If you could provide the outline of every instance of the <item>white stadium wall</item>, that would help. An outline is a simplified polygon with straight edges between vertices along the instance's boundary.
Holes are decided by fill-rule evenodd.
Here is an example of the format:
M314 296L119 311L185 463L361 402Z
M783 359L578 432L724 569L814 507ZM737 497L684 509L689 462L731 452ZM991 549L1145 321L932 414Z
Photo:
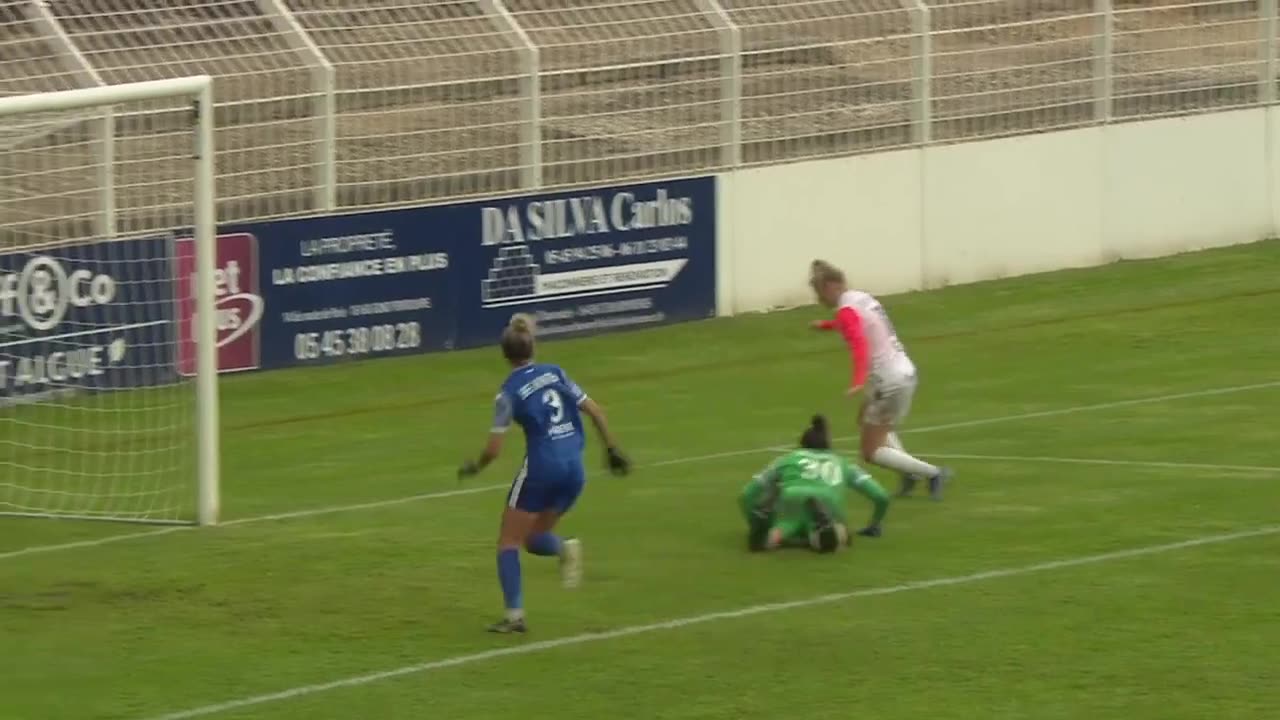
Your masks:
M922 186L921 150L907 150L748 169L733 173L719 202L729 218L720 230L721 264L731 267L733 312L749 312L805 304L812 301L805 282L808 262L818 256L845 268L867 269L866 275L858 274L859 285L872 292L887 293L920 286L923 263L921 202Z
M809 303L804 280L807 261L820 256L848 268L855 283L877 293L898 292L1251 242L1280 234L1280 109L1272 108L1153 120L977 142L749 169L725 175L722 183L720 240L723 314L760 311Z
M1104 243L1109 253L1122 258L1150 257L1254 241L1275 233L1271 208L1268 112L1265 108L1111 126L1106 130L1105 225Z
M924 204L916 210L924 219L923 253L925 287L933 287L1099 263L1103 260L1102 229L1103 186L1098 180L1104 174L1103 130L1092 128L930 148L924 152Z

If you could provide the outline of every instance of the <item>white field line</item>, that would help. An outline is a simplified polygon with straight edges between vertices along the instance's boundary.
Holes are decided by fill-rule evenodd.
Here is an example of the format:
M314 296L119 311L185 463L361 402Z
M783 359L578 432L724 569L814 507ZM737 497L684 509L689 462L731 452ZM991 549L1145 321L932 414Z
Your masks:
M299 511L241 518L221 523L221 528L255 523L319 516L329 514L401 505L419 501L475 494L509 488L507 484L469 487L400 497L380 501L325 507ZM196 526L181 525L152 530L129 533L73 542L29 547L0 553L0 561L24 556L101 546L124 541L195 530Z
M904 433L916 434L1057 416L1178 400L1213 396L1280 387L1280 380L1270 382L1231 386L1126 400L1067 407L1049 410L991 417L904 430ZM300 510L291 512L247 517L225 522L222 526L235 526L269 521L306 518L353 511L387 507L416 502L507 489L509 484L503 483L412 495L384 500ZM0 553L0 561L25 556L101 546L124 541L168 534L195 529L190 526L174 526L67 543L33 546ZM665 460L649 464L644 467L661 467L776 451L780 446L766 446ZM856 439L856 435L833 438L836 442Z
M647 624L627 626L613 630L575 635L549 640L519 644L482 652L460 655L322 683L298 686L285 690L201 706L156 717L150 720L186 720L353 687L363 686L393 679L514 656L528 655L561 648L601 642L656 632L674 630L703 624L835 603L856 599L968 584L1159 554L1265 536L1280 534L1280 526L1269 526L1251 530L1207 536L1166 544L1144 546L1118 551L974 573L822 595L794 601L755 605L732 610L695 615Z
M902 434L919 434L1057 416L1178 400L1213 396L1280 387L1280 380L1261 383L1208 389L1204 390L1093 404L1010 415L990 417L901 430ZM649 468L767 452L791 450L794 446L776 445L674 459L648 464ZM858 439L857 434L833 437L832 442L842 442Z
M1201 470L1252 473L1273 473L1280 474L1280 467L1266 466L1165 461L1148 461L1058 457L941 453L931 453L920 456L927 458L1005 462L1025 462L1059 464L1069 464L1186 470Z
M235 526L253 523L294 519L341 512L375 509L420 501L470 495L509 488L509 484L493 484L489 485L461 487L453 490L438 491L376 501L295 511L235 519L222 523L223 527Z

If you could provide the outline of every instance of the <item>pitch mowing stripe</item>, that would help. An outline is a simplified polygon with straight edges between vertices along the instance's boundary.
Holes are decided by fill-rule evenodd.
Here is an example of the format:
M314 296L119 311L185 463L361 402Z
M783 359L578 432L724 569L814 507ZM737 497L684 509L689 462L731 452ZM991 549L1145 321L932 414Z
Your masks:
M1207 397L1280 387L1280 380L1260 383L1224 387L1024 413L976 419L903 430L903 434L916 434L1050 417L1188 399ZM234 526L264 522L315 517L325 515L395 506L426 500L439 499L508 489L506 483L419 494L377 501L340 505L242 518L223 522L222 526ZM0 553L0 561L33 555L96 547L132 540L192 530L196 526L176 526L73 542L35 546ZM777 451L779 445L677 458L651 463L646 467L660 467ZM833 438L834 442L857 439L856 435Z
M1205 536L1178 542L1132 548L1123 550L1020 566L823 595L795 601L755 605L732 610L690 616L652 623L511 646L494 650L462 655L321 683L299 686L273 693L256 695L158 716L147 720L188 720L266 704L282 702L341 689L368 685L388 680L514 656L528 655L561 648L601 642L657 632L675 630L708 623L836 603L856 599L969 584L1134 558L1168 553L1181 550L1279 534L1280 526L1269 526L1240 532Z

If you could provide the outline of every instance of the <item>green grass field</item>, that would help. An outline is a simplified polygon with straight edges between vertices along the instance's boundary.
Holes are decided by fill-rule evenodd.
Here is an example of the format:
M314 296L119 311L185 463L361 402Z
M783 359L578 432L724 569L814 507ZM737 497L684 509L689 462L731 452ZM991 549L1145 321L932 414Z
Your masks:
M889 298L887 304L923 375L906 443L914 452L945 458L959 473L945 503L895 502L882 539L861 541L841 556L746 554L734 498L741 485L821 410L851 450L855 406L842 396L848 364L836 338L806 330L814 309L545 344L542 359L563 364L606 407L638 470L622 481L596 471L581 504L562 526L587 544L587 579L577 592L559 588L554 560L524 557L530 636L498 638L481 630L501 613L492 552L503 493L522 450L517 438L498 465L459 492L453 469L484 440L493 393L505 370L493 349L224 379L225 525L209 530L169 530L85 522L0 520L0 718L7 720L190 717L274 720L541 718L594 720L782 717L987 720L1272 718L1280 703L1280 309L1280 242Z

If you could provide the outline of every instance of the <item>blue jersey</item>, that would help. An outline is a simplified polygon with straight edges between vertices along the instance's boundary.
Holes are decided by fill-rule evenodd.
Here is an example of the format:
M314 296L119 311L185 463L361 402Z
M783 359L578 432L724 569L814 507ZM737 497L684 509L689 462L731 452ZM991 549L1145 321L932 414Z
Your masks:
M572 465L579 465L585 444L585 437L579 407L588 397L579 386L572 382L559 366L548 364L530 364L514 370L503 384L496 398L493 432L505 432L513 421L522 427L526 438L527 460L531 474L541 469L563 468Z

